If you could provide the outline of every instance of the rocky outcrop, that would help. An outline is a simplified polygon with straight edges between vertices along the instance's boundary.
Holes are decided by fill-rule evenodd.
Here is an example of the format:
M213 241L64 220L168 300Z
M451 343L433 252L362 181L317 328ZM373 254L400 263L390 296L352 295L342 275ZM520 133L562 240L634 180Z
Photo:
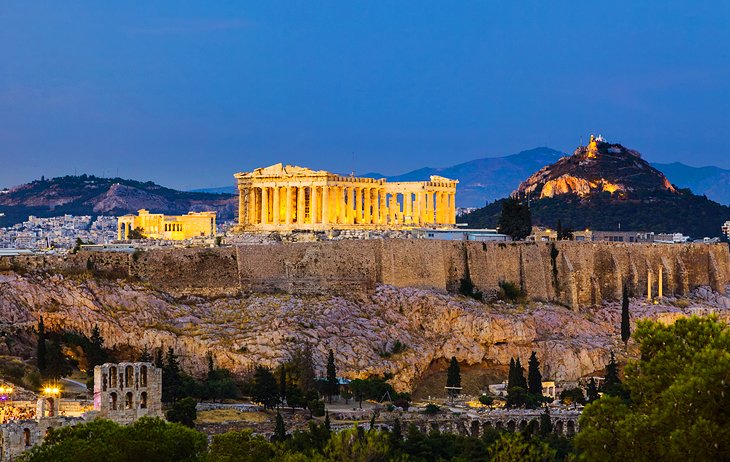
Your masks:
M334 350L341 374L351 378L389 372L394 374L393 384L400 390L411 389L431 364L455 356L461 363L481 367L505 366L514 355L526 358L533 349L538 352L545 377L558 380L572 380L601 369L605 363L610 349L619 349L620 306L612 304L572 311L561 306L543 303L518 306L497 302L488 304L431 290L378 285L372 293L347 296L295 296L284 294L260 294L207 297L198 296L176 297L145 285L104 281L91 278L6 272L0 276L0 322L29 327L34 326L39 315L43 315L47 329L72 330L89 335L94 326L98 324L108 347L174 347L186 369L201 373L206 369L206 353L211 352L219 365L241 372L256 364L275 366L287 360L292 351L304 345L312 346L316 362L322 374L328 349ZM654 306L637 301L632 307L633 319L650 318L670 321L699 309L714 309L726 318L730 300L707 289L695 294L686 308L667 305ZM391 354L396 339L407 347L403 352Z

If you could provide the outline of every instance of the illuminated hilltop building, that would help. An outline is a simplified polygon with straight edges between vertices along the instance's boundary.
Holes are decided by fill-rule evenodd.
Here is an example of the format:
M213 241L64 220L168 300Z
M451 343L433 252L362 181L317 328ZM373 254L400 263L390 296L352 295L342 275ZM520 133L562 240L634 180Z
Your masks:
M161 214L151 213L145 209L140 209L137 215L126 215L118 218L118 240L127 240L131 230L140 229L144 238L171 240L182 240L197 237L207 237L216 235L216 212L190 212L186 215L168 216Z
M456 217L455 193L458 181L437 176L431 176L430 181L414 182L389 182L385 179L361 178L279 164L235 174L239 194L238 231L274 231L352 229L405 229L419 227L454 227Z

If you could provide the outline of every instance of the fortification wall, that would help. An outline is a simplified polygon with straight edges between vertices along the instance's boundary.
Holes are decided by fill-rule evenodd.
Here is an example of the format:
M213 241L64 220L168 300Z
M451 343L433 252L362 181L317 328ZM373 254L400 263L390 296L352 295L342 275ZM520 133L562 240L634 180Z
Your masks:
M661 267L664 295L682 295L699 286L709 286L721 293L730 282L730 253L726 244L690 244L682 245L560 242L554 243L491 243L396 239L374 240L247 245L226 248L153 250L128 254L81 252L75 255L53 256L25 256L0 258L0 270L31 271L42 270L73 274L79 273L138 280L174 294L229 295L244 292L285 292L299 294L344 294L370 291L377 284L425 288L456 292L464 278L470 279L476 289L488 294L497 291L502 280L516 284L532 299L557 301L573 307L598 304L603 300L619 300L624 283L628 286L634 296L646 296L649 276L652 281L652 293L656 295Z

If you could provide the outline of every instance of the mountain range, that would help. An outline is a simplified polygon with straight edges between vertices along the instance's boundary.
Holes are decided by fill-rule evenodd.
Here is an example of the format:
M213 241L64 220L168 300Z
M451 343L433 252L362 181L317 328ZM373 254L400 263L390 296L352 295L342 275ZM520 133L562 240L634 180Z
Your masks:
M509 196L525 178L547 165L552 164L568 154L546 147L539 147L507 156L482 158L443 168L424 167L403 174L388 176L375 172L361 174L357 176L376 178L385 178L391 181L426 181L432 174L459 180L457 199L457 205L461 207L482 207L487 203ZM666 175L672 184L680 188L689 188L696 194L703 195L722 204L730 204L730 170L712 166L704 167L693 167L675 161L675 163L651 163L652 166ZM193 190L195 192L220 193L235 194L235 186Z

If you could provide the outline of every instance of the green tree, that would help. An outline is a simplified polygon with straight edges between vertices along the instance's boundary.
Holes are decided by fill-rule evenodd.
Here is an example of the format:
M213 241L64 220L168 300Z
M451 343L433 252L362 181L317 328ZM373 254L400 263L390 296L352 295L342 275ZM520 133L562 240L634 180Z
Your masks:
M597 385L595 379L591 377L587 385L586 389L587 401L588 403L592 402L596 400L600 397Z
M556 451L547 444L537 439L527 437L519 433L505 433L489 448L489 461L494 462L547 462L555 460Z
M327 364L326 367L326 387L328 399L331 404L332 401L332 395L339 395L339 382L337 378L337 374L333 351L330 349L329 351Z
M728 372L730 368L730 327L713 316L706 318L693 317L679 320L668 326L649 321L640 321L633 337L639 347L639 360L631 361L625 368L625 385L631 395L628 402L620 398L606 395L586 406L580 421L581 432L576 436L576 445L584 460L606 461L610 460L665 461L688 460L730 460L730 415L723 410L730 408L730 395L728 391Z
M152 362L152 356L150 353L147 345L145 345L138 359L139 362Z
M355 379L350 382L350 388L353 394L354 399L359 402L359 408L362 409L362 403L364 399L367 392L367 384L364 380L360 379Z
M280 413L277 410L275 425L275 429L274 434L271 441L276 441L280 442L284 441L287 437L286 431L283 419Z
M392 452L389 436L382 432L370 432L362 434L355 429L333 433L331 438L325 449L325 454L328 461L347 462L385 462L391 460Z
M262 366L258 366L255 370L254 375L254 382L253 397L254 401L261 403L266 409L272 409L279 403L279 399L276 380L270 370Z
M281 402L287 401L287 386L286 373L286 369L285 365L281 365L279 373L279 397Z
M295 350L292 354L288 365L290 369L290 378L292 383L300 387L305 394L311 390L316 390L316 377L311 347L307 346Z
M93 375L94 368L95 366L104 364L107 360L106 350L104 348L104 341L97 323L95 324L92 331L87 350L88 368L89 375Z
M275 448L261 436L257 435L253 435L251 430L245 430L241 431L232 431L216 435L214 435L208 456L207 462L262 462L272 460L275 455Z
M135 227L137 228L131 229L128 231L126 238L128 240L137 240L144 239L144 229L139 227Z
M537 397L542 398L542 376L539 369L540 364L538 359L537 359L535 351L533 351L529 359L528 366L528 392L536 396Z
M498 224L498 228L501 233L511 236L513 240L522 240L531 234L532 222L530 207L515 199L509 198L502 201L502 209Z
M287 404L294 410L297 408L305 408L307 404L304 393L302 391L298 386L293 386L289 388L287 396Z
M461 384L461 380L460 367L458 362L454 356L452 356L447 372L447 377L446 386L449 387L448 391L449 395L452 399L460 393Z
M622 288L622 305L621 328L621 337L626 347L631 334L630 329L629 299L629 295L628 290L625 283Z
M72 372L72 367L67 358L64 354L61 348L61 340L57 338L47 342L46 359L46 366L44 376L50 378L57 380L68 375Z
M42 375L46 372L47 364L47 354L46 337L44 324L43 317L41 316L38 323L37 342L36 354L37 360L37 366Z
M172 407L167 413L167 420L171 422L176 422L191 428L194 428L197 417L197 402L194 398L186 397L175 402Z
M540 415L539 426L539 432L542 437L546 436L551 434L553 430L553 425L551 420L548 406L544 406L544 412Z
M183 379L182 374L177 357L172 347L169 347L164 361L162 379L162 402L173 402L182 397L182 393Z
M309 409L311 417L320 417L325 415L325 404L323 400L317 399L310 399L307 403L307 408Z

